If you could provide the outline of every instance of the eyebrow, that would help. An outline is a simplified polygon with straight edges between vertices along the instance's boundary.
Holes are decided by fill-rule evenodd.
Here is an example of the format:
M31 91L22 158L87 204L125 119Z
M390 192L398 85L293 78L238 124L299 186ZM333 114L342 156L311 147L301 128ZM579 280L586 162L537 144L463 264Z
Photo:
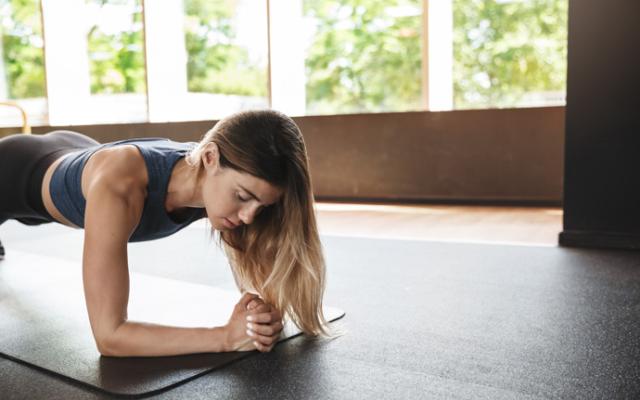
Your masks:
M252 192L243 186L241 185L239 185L240 188L245 191L251 196L259 202L262 203L262 201Z

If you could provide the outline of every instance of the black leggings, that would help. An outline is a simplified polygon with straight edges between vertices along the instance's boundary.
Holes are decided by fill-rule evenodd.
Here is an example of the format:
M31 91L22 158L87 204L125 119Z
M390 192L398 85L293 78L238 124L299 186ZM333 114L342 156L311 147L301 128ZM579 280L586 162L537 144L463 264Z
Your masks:
M76 132L59 130L42 135L14 134L0 139L0 225L9 219L14 219L26 225L37 225L55 221L45 209L42 199L41 192L42 180L47 169L54 161L63 155L78 149L96 146L100 143L89 137Z

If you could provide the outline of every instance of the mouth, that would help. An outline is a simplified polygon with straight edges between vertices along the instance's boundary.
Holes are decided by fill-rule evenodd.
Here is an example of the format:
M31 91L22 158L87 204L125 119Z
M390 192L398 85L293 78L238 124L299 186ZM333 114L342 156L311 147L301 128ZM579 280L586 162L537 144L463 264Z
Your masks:
M233 223L228 219L227 218L223 218L223 221L225 226L230 229L233 229L237 227L237 225Z

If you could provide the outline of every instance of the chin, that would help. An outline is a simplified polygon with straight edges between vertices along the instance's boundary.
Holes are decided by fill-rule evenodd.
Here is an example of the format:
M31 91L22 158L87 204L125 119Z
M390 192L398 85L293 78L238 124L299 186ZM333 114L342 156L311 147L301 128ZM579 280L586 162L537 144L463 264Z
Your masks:
M213 223L212 221L212 225L216 230L221 231L230 231L234 229L226 225L225 220L226 219L222 217L218 217Z
M213 218L209 218L209 223L210 223L212 228L219 231L224 230L226 230L226 228L223 224L223 223Z

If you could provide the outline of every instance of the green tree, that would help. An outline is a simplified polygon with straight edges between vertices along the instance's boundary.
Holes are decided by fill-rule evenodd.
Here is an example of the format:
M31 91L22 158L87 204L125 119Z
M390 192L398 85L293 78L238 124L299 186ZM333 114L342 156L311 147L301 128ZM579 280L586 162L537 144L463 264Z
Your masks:
M228 94L267 97L267 72L265 68L251 62L247 49L235 44L234 12L236 8L236 1L232 0L217 1L207 0L185 0L185 40L188 55L187 70L189 91L224 94ZM264 36L256 37L256 40L266 40L266 31ZM256 1L258 6L264 3Z
M126 4L133 5L131 15L131 28L115 33L107 33L102 30L99 24L93 26L89 29L88 36L89 62L90 67L91 93L95 94L102 93L145 93L145 70L143 44L142 11L139 0L109 0L87 0L87 3L92 3L101 7L110 4Z
M306 58L307 76L307 110L313 113L412 110L420 107L421 69L420 31L422 22L422 16L393 17L391 10L400 7L409 7L420 10L422 2L405 0L350 0L346 2L331 0L305 0L305 14L316 21L317 34ZM455 108L514 106L528 92L565 91L566 77L567 0L454 0L454 65L453 69L454 91Z
M310 114L388 111L419 109L421 100L421 0L351 0L347 2L320 0L304 0L304 15L316 22L316 34L313 42L308 50L306 60L307 92L307 110ZM405 10L404 16L395 16L394 10ZM413 9L414 13L405 12Z
M307 93L307 108L310 113L398 111L420 108L421 68L421 0L352 0L339 2L334 0L304 0L304 15L315 23L315 35L306 57ZM454 0L454 100L456 108L514 106L527 92L565 91L566 77L567 0ZM252 64L247 49L235 44L234 11L237 5L235 0L185 0L185 38L188 55L188 83L190 91L265 97L267 93L266 68ZM38 0L0 0L3 55L9 97L14 99L45 96L44 57ZM132 13L132 29L108 36L96 26L88 33L92 93L143 92L145 85L140 0L86 0L100 4L136 1L137 11Z
M566 55L568 0L499 1L495 0L454 0L454 100L456 108L490 107L506 107L515 105L527 92L564 91L566 86Z
M35 98L45 96L45 88L44 56L39 1L35 0L0 0L0 16L1 16L3 59L5 76L1 78L7 80L8 98L13 99Z

